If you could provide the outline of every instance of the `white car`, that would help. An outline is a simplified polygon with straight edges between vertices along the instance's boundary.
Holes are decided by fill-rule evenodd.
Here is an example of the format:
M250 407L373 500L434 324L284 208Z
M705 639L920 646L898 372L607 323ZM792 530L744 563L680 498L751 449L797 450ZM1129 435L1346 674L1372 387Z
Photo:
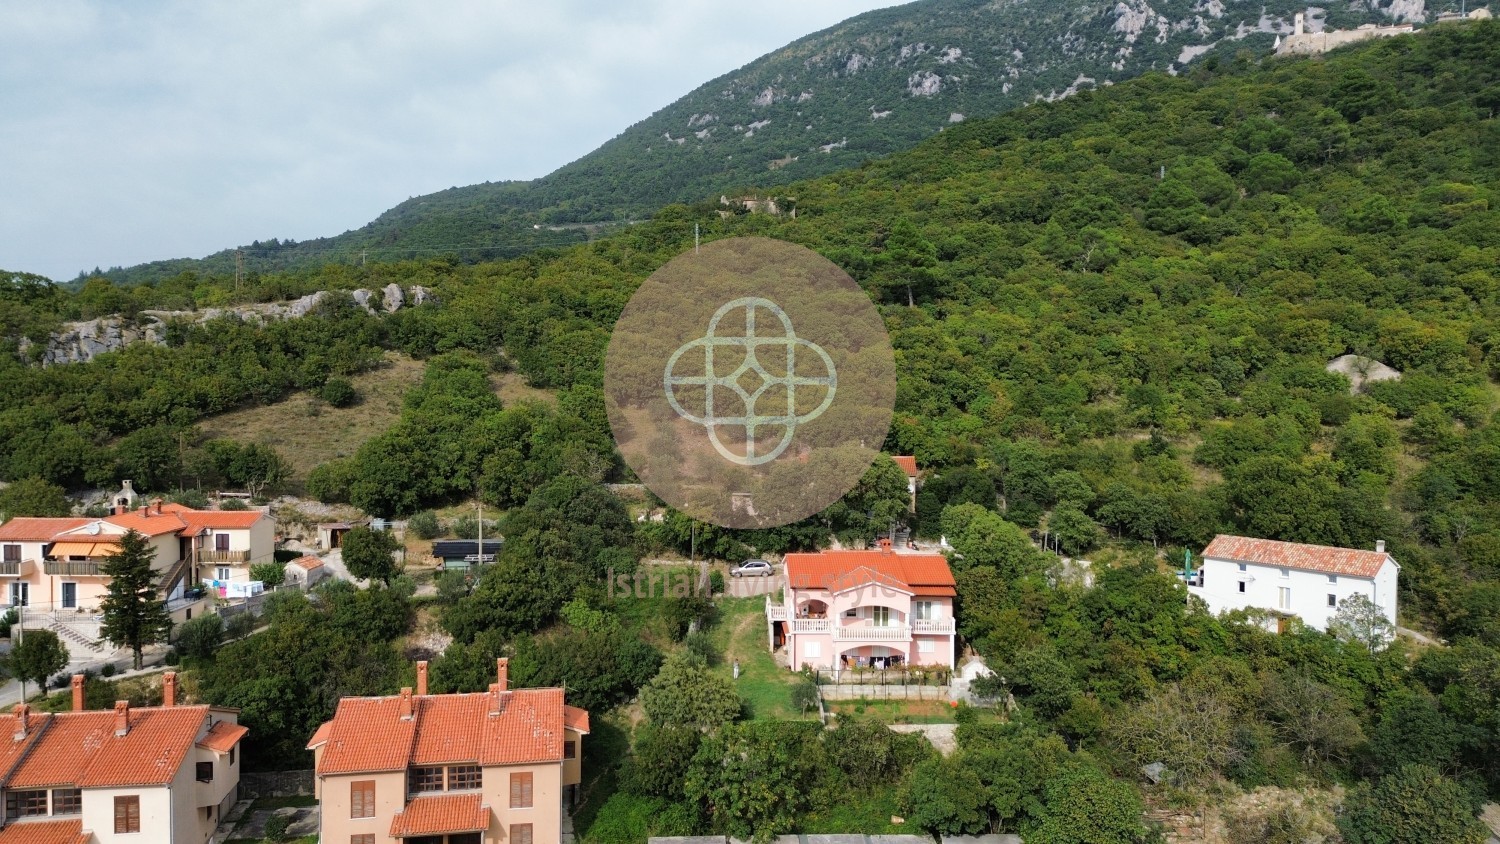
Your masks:
M755 559L746 561L730 570L730 576L735 577L773 576L775 572L772 564L764 560Z

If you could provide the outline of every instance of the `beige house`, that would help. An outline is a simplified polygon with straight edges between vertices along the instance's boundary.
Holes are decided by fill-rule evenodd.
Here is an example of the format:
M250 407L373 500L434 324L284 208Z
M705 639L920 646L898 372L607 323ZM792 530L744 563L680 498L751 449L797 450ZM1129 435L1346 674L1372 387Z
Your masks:
M582 737L589 732L587 711L564 705L562 689L508 689L507 660L499 659L497 681L486 693L427 695L427 662L419 662L417 687L394 696L342 699L332 720L321 725L307 746L314 751L321 841L355 844L412 844L557 844L561 839L563 813L581 780Z
M112 711L84 711L83 676L73 677L73 712L33 713L23 704L0 718L0 791L4 792L5 812L0 844L133 844L146 841L167 844L202 844L209 841L223 814L232 807L239 793L239 743L248 730L236 723L237 711L201 705L177 706L175 673L165 674L162 707L134 707L118 701Z
M88 614L99 605L107 590L108 579L99 570L105 558L117 552L120 538L133 529L146 537L155 553L153 567L161 576L159 587L178 623L190 617L196 603L185 594L204 581L249 582L249 566L274 559L275 519L263 511L200 511L156 499L133 510L117 504L115 514L101 518L16 518L0 526L0 601L13 607L29 607L38 612L69 615Z

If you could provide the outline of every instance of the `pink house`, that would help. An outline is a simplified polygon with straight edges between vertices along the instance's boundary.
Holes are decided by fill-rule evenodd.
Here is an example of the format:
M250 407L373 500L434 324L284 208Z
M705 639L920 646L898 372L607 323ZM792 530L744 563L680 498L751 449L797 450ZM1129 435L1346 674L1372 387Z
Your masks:
M767 598L768 635L772 649L786 647L790 667L796 671L804 666L833 670L857 667L887 668L902 665L932 665L954 667L956 659L954 614L955 582L945 557L937 554L897 552L883 539L878 550L788 554L784 563L787 582L780 602Z

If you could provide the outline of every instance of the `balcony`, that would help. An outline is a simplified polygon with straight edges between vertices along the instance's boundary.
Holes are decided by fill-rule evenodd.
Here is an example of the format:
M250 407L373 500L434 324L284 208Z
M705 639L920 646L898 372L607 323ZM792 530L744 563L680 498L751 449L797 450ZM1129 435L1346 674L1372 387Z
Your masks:
M785 606L781 604L772 602L768 595L766 606L766 614L769 621L785 621L787 618L787 611Z
M798 634L828 634L831 629L831 622L826 619L793 619L788 622L789 633Z
M35 568L36 564L34 560L13 560L9 561L0 561L0 576L24 576L30 574Z
M76 577L80 576L93 577L102 576L100 569L100 563L89 561L67 561L45 560L44 565L44 573L48 575L54 575Z
M912 633L917 634L954 634L956 631L954 619L945 619L933 620L917 619L912 621Z
M872 642L909 641L911 637L911 628L905 625L897 625L893 624L884 626L870 625L850 625L834 627L834 640L842 642Z
M249 562L251 555L251 550L233 551L225 550L197 549L197 563L202 564L241 564Z

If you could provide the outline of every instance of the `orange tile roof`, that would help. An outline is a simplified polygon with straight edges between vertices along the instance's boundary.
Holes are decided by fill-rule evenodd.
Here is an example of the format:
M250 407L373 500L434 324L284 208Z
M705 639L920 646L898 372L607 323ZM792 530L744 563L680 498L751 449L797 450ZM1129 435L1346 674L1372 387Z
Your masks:
M205 511L183 509L175 512L187 525L189 533L198 533L202 528L235 529L248 529L267 515L259 510L233 511Z
M574 706L564 705L564 727L588 734L590 730L590 723L588 711Z
M332 729L332 721L322 723L313 735L306 746L309 750L327 742Z
M866 565L862 565L852 570L832 577L828 583L828 588L834 592L840 592L873 584L877 584L907 592L911 591L905 582L892 575L873 569Z
M1333 574L1373 578L1388 559L1388 553L1382 552L1287 542L1219 534L1204 550L1203 557L1253 563Z
M232 724L226 721L219 721L213 725L203 738L196 745L219 753L226 753L248 733L248 728L240 725Z
M36 788L70 785L82 788L163 785L169 783L185 759L209 714L209 706L131 707L127 735L115 736L115 714L112 710L54 713L31 749L3 784L7 788ZM14 715L0 716L0 743L14 728Z
M13 541L47 541L62 532L84 526L94 520L85 518L19 517L9 520L0 526L0 540Z
M486 766L562 760L563 749L564 706L562 689L525 689L500 693L492 692L420 696L412 697L413 718L401 719L401 697L342 698L332 720L318 729L308 746L324 745L316 774L325 775L402 770L411 764L471 763ZM491 715L498 695L499 711Z
M491 814L488 806L482 804L480 795L476 793L421 796L411 799L402 810L393 817L389 835L399 838L484 831L488 829Z
M310 555L306 555L290 561L291 563L297 565L305 570L311 570L322 567L324 564L320 558Z
M0 844L86 844L93 839L92 834L82 833L81 819L63 820L37 820L20 819L11 822L0 833Z
M881 550L846 550L787 554L784 563L788 584L795 589L830 589L840 577L863 567L895 580L917 594L931 594L929 588L952 588L956 586L946 558L937 554L907 554Z
M916 477L918 473L917 465L914 456L892 456L892 458L904 471L908 477Z
M105 517L103 521L127 531L132 529L148 537L152 537L170 533L179 533L186 527L186 523L177 512L152 513L144 515L137 511L131 511L124 514Z

